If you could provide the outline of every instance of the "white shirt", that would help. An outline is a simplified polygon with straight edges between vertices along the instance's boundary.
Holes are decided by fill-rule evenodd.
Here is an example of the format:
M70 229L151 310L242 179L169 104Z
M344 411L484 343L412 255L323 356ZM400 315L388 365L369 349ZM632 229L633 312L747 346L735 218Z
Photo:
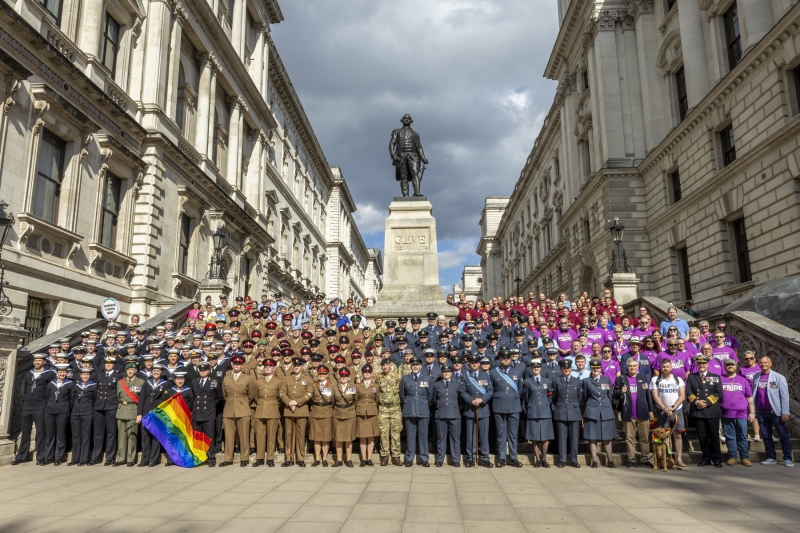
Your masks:
M668 378L661 378L658 376L654 376L651 380L650 385L651 389L657 390L658 395L663 405L668 406L674 405L678 398L680 393L680 389L685 387L684 381L679 377L672 375ZM676 410L682 409L682 405L677 405Z

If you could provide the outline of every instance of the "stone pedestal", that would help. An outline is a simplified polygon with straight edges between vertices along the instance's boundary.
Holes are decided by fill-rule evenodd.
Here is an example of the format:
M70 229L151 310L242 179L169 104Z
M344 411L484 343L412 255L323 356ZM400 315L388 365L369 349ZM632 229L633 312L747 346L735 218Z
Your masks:
M227 280L221 279L206 279L199 285L200 302L204 302L207 296L211 296L213 302L218 302L221 294L224 294L230 296L231 291L231 287L227 285Z
M615 299L618 305L624 305L638 298L638 285L640 280L637 278L635 273L613 273L603 285L612 291L612 298Z
M422 316L431 311L449 318L457 316L457 309L447 304L439 284L436 226L430 202L425 197L399 198L395 197L389 207L389 216L385 222L384 266L383 271L383 287L378 296L377 304L364 310L364 314L372 326L374 318L395 319L400 316Z
M14 398L14 387L17 365L17 351L21 347L27 331L21 327L19 319L8 316L0 316L0 465L9 464L15 458L15 442L9 439L9 434Z

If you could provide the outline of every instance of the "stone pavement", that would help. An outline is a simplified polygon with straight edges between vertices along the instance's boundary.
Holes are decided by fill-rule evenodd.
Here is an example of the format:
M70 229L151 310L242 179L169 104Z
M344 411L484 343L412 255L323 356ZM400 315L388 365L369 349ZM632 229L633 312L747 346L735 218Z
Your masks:
M198 468L186 470L175 467L136 468L39 466L31 464L0 468L0 531L4 533L35 532L193 532L330 532L407 533L580 531L746 532L800 531L800 470L776 466L705 468L691 467L681 472L655 473L648 469L530 468L472 469L445 467L289 468Z

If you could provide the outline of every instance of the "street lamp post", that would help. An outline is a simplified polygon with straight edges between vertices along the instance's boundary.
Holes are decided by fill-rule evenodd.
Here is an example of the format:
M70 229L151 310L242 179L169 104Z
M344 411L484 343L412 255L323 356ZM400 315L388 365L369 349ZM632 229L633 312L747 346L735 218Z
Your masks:
M520 296L520 284L522 280L519 276L519 264L517 264L516 269L516 279L515 277L514 281L516 284L516 295L518 299Z
M2 251L10 229L15 224L15 218L11 212L6 213L4 202L0 201L0 315L8 315L14 309L9 298L4 291L4 287L10 283L4 279L5 270L5 266L2 260Z
M222 249L223 242L225 235L218 229L212 236L213 250L209 272L207 278L210 279L224 279L225 273L223 272Z
M609 229L612 233L613 245L612 249L611 274L618 273L631 273L632 270L627 260L626 253L623 242L624 225L617 216L613 220L609 220Z

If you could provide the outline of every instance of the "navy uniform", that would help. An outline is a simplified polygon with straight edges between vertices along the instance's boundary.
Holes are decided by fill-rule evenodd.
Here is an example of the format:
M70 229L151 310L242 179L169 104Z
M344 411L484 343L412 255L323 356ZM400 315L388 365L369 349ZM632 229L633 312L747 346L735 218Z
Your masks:
M510 367L511 353L505 350L500 352L499 359L504 362L509 362L508 366L502 365L492 369L490 373L493 388L492 407L497 434L498 457L496 467L503 467L506 462L506 454L508 453L510 465L517 467L522 466L518 459L517 450L520 415L522 408L520 398L520 390L523 380L523 372L524 366Z
M190 411L193 409L194 399L192 388L186 385L187 371L185 370L175 370L172 375L173 378L184 378L184 385L180 388L174 385L169 389L169 396L181 395Z
M433 400L435 408L435 417L437 444L436 466L441 467L444 461L449 440L451 456L455 467L459 467L461 462L461 445L460 441L461 431L461 414L459 404L460 399L459 388L459 382L453 374L453 366L447 362L442 368L443 378L433 385Z
M590 441L601 441L608 443L617 437L615 414L612 406L613 390L613 384L607 376L593 374L581 381L582 389L582 401L584 405L584 425L583 432L584 438ZM607 447L607 467L615 468L610 452L610 443ZM593 370L602 368L602 363L596 359L592 359L589 367ZM597 468L596 457L592 458L591 468Z
M85 383L79 379L71 390L72 398L72 407L70 417L72 444L72 459L70 465L85 465L89 459L89 452L92 433L93 409L97 385L91 378ZM80 375L86 374L93 375L93 368L80 368Z
M565 466L568 445L573 467L579 468L577 460L581 415L580 406L582 399L582 389L581 380L577 377L563 374L568 367L571 371L571 360L562 360L558 363L562 370L562 376L553 379L552 383L553 389L553 418L555 422L558 435L559 453L559 467Z
M212 365L210 377L216 381L221 389L224 378L231 369L231 359L227 358L219 359L219 355L212 351L209 354L209 360ZM217 406L217 410L215 424L216 435L214 441L216 443L215 454L220 451L223 441L223 416L224 402L220 401ZM221 390L220 397L221 399Z
M407 446L405 458L405 466L411 467L415 458L417 442L418 443L421 463L424 467L429 467L428 442L428 427L430 415L429 405L433 397L433 389L431 379L420 370L403 376L399 389L402 406L402 414L404 419L407 438ZM412 368L416 365L422 365L418 358L412 358L411 363Z
M66 450L67 440L67 429L72 402L71 390L74 385L73 381L65 377L60 383L57 378L46 385L47 401L44 412L45 418L45 439L44 460L45 464L52 462L58 467ZM65 373L69 368L69 363L56 363L55 367L57 372L61 371Z
M479 368L475 370L471 367L465 371L465 378L462 382L460 393L464 406L463 411L466 434L466 447L467 461L465 466L472 467L476 465L477 455L480 454L481 464L489 469L493 466L489 459L490 401L494 391L491 378L487 372ZM480 363L482 358L476 354L472 354L467 359L470 364ZM482 402L476 407L472 402L479 398ZM476 430L478 434L476 440Z
M210 375L211 367L210 362L202 362L198 364L198 370L209 370L209 375L204 378L202 376L193 380L191 386L195 401L192 410L192 425L194 429L203 433L210 438L211 442L207 453L209 466L213 468L216 464L215 458L218 447L216 424L218 406L222 405L222 394L219 380Z
M721 458L719 432L719 426L722 413L720 402L722 398L723 389L720 375L708 372L708 359L702 355L698 355L695 360L697 365L705 363L703 370L688 375L686 381L686 393L689 404L689 416L694 419L702 452L702 457L698 466L704 466L713 463L716 467L721 467ZM706 407L701 409L697 405L697 401L705 401Z
M91 465L99 462L105 449L105 467L112 465L115 459L117 450L117 421L116 417L118 405L117 384L120 378L120 373L117 369L117 358L113 355L104 357L104 365L95 371L95 380L97 384L97 391L95 397L93 427L94 435L93 456L89 463ZM104 368L106 363L114 365L113 370ZM103 446L105 439L105 448Z
M522 399L525 415L525 439L537 443L542 443L544 449L539 457L538 450L532 466L537 467L541 466L546 468L550 467L546 460L547 447L550 440L554 439L552 415L552 405L553 389L551 380L542 376L540 371L539 375L534 374L523 381L522 388ZM541 363L538 359L531 362L532 368L541 368Z
M170 397L169 391L172 383L159 376L157 381L153 378L145 382L142 389L138 406L138 416L145 416L157 407L164 401ZM161 445L157 438L144 427L141 436L141 442L142 452L139 467L150 466L155 466L160 457L161 451ZM160 369L162 365L154 364L154 370Z
M37 464L44 464L45 432L45 409L47 401L47 384L55 378L55 372L51 370L45 370L43 366L41 371L35 372L34 368L24 375L22 383L22 395L23 399L21 416L22 420L22 425L19 448L16 456L12 464L19 464L28 460L31 438L31 431L35 425L36 431L36 444ZM33 359L45 361L47 355L41 354L34 354Z

